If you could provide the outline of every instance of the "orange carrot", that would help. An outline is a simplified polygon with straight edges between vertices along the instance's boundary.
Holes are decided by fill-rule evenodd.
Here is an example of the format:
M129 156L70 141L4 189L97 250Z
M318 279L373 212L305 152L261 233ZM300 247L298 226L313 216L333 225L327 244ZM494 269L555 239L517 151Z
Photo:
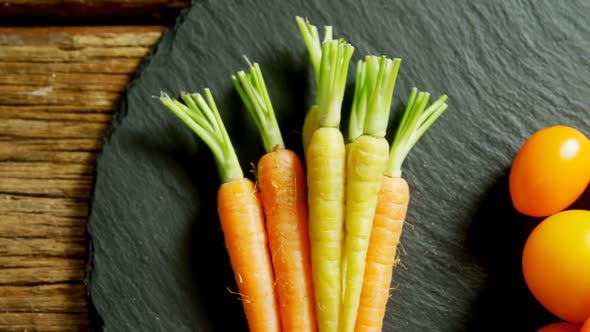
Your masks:
M396 258L396 250L399 243L410 198L409 185L401 175L401 165L411 149L425 132L440 117L447 107L445 94L427 108L429 93L419 92L414 88L411 94L405 111L391 147L387 168L383 176L368 247L365 271L358 314L355 328L357 332L381 331L387 303L389 298L389 291Z
M235 86L245 105L258 126L266 152L258 162L257 173L257 180L266 221L269 244L276 281L276 286L282 330L286 332L296 331L315 332L317 328L311 273L311 259L309 245L306 180L301 160L295 152L285 148L282 137L266 87L259 67L256 63L250 66L250 74L242 71L232 78Z
M280 314L283 331L317 331L316 323L315 304L311 279L311 259L309 249L309 235L308 231L306 183L305 176L300 158L293 151L284 149L272 152L262 157L258 164L258 185L260 189L266 220L273 265L276 278Z
M368 248L363 286L355 331L381 331L381 326L389 296L389 290L392 279L392 270L395 263L397 247L399 243L409 201L410 192L406 180L400 177L390 177L384 175L382 181Z
M198 93L193 94L181 93L183 103L164 94L160 97L161 102L176 115L206 143L214 155L222 183L218 191L217 210L230 260L250 331L255 332L280 332L280 323L276 301L273 272L268 248L262 208L259 195L252 181L244 177L240 164L209 89L205 89L205 97Z
M244 178L222 184L218 192L218 213L224 235L224 239L247 319L250 331L280 331L277 309L273 285L274 284L272 267L268 251L263 214L259 196L254 184L251 180Z

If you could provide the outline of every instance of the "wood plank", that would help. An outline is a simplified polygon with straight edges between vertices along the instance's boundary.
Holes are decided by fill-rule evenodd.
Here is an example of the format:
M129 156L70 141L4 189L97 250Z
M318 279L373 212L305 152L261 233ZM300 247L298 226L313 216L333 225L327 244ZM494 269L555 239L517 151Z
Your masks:
M41 137L37 138L23 137L0 137L0 155L5 147L7 151L17 152L9 148L17 147L22 148L27 152L38 150L53 152L64 151L80 151L97 152L100 147L100 142L95 138L61 138Z
M88 215L88 204L87 200L72 198L66 198L60 197L56 198L46 197L37 197L21 195L14 195L0 194L0 211L5 214L18 213L23 213L45 215L49 217L77 217L86 218Z
M114 5L117 4L121 5L125 4L131 7L138 6L147 6L166 5L171 7L174 6L178 6L182 5L183 1L149 0L124 0L126 1L118 0L85 0L86 5L90 6L95 5L101 5L107 3ZM11 0L9 5L59 5L65 3L78 3L80 0Z
M48 121L34 120L12 119L3 119L0 123L0 136L32 137L39 138L93 138L98 139L103 136L107 128L107 123L103 122L71 121ZM2 99L0 96L0 103Z
M92 27L76 26L74 27L29 27L25 28L5 27L0 27L0 45L13 46L25 45L29 46L38 45L54 45L66 48L79 48L97 46L107 47L126 46L138 46L151 47L160 37L162 32L165 28L162 26L124 26L102 27Z
M101 91L110 92L120 92L124 90L129 80L129 75L110 74L108 75L79 73L54 73L50 75L44 74L6 74L0 76L0 85L15 86L51 86L57 90Z
M3 271L0 274L0 285L37 285L45 283L51 284L67 282L78 282L83 281L85 274L85 263L83 259L79 258L49 257L13 256L0 256L0 267Z
M10 238L0 237L0 256L36 256L59 257L84 258L86 240L84 237L76 238L67 238L63 239L57 238ZM17 283L18 279L13 281Z
M77 112L71 113L49 112L44 112L26 111L20 110L11 114L7 112L2 112L0 109L0 119L14 118L24 120L45 120L54 121L59 120L93 122L101 122L108 123L112 118L111 114L105 113L85 113Z
M93 163L96 159L96 153L79 151L57 151L53 152L48 150L32 150L29 152L24 151L24 149L16 147L8 147L7 149L3 149L0 141L0 161L6 160L9 161L46 161L58 163L69 163L73 162L88 163ZM16 154L12 154L11 151L15 151Z
M39 313L87 313L85 286L81 283L69 284L65 283L63 284L58 284L31 286L12 286L6 285L0 286L0 312L10 312L14 313L18 312Z
M38 267L16 268L2 268L2 273L0 273L0 285L31 285L61 283L65 282L80 281L84 280L85 270L80 266L56 267ZM18 282L14 283L16 279Z
M90 331L88 328L88 315L84 313L26 313L0 312L0 330L7 332L40 331L54 332L77 331Z
M64 112L71 113L110 113L114 112L117 107L116 103L111 104L101 105L29 105L0 105L0 113L4 113L17 114L22 111L23 112L53 112L60 113Z
M33 74L29 75L3 75L0 78L0 83L10 85L21 85L25 83L28 85L65 84L74 85L81 83L88 85L96 85L105 86L112 85L118 87L120 93L120 89L125 87L130 78L130 75L100 74L74 73L57 73L50 75L37 75Z
M41 105L45 104L54 105L95 105L99 106L112 105L120 99L120 93L99 91L90 91L62 90L57 90L51 86L41 87L27 87L23 88L19 86L12 86L0 85L0 103L7 105Z
M41 162L68 163L74 163L93 164L96 159L96 153L99 149L101 141L96 138L92 139L64 138L55 139L49 138L45 139L41 138L11 138L9 139L0 139L0 161L9 161L14 162L18 161Z
M91 165L79 163L61 163L39 162L0 162L0 178L23 178L32 177L42 179L50 179L54 178L59 179L78 179L82 176L93 176L94 165Z
M41 267L45 268L50 267L62 268L69 267L82 267L84 264L83 260L79 259L75 259L59 257L39 257L17 256L0 256L0 267L5 268L20 268Z
M105 36L109 39L122 40L118 37L126 37L124 43L112 44L107 44L107 46L127 45L145 45L150 46L154 44L156 40L143 40L141 36L157 33L158 35L168 27L161 25L116 25L110 26L106 25L98 26L87 25L69 26L60 25L62 26L28 26L24 27L16 26L0 26L0 41L5 40L4 37L10 36L33 37L37 39L24 39L19 44L36 45L39 41L46 45L48 40L55 44L66 45L63 40L72 41L81 36L98 37L102 40ZM142 39L143 43L137 44ZM129 36L135 36L135 38L129 38ZM1 41L0 44L7 44ZM100 45L105 44L101 41Z
M147 53L149 49L146 47L111 47L107 48L103 47L87 47L80 49L65 49L55 46L0 46L0 61L9 62L17 62L25 60L32 62L78 62L87 61L95 59L108 58L131 58L144 57Z
M0 194L0 236L8 238L24 238L28 237L43 238L55 238L59 239L72 238L78 238L86 236L86 221L88 214L88 202L69 198L58 198L8 195L4 194Z
M0 181L0 192L12 194L33 195L38 195L48 197L66 197L81 198L85 199L89 198L92 184L92 176L81 176L76 179L53 179L28 177L22 178L5 178Z
M63 239L71 237L76 238L84 237L86 234L86 218L78 217L59 217L48 214L32 213L0 212L0 236L10 238L25 238L29 237L42 238L61 238Z
M83 259L77 259L58 257L41 257L19 256L0 256L0 267L3 271L0 274L0 285L16 285L15 280L18 280L18 285L36 285L46 283L81 282L84 278L84 269L85 263Z
M135 59L115 59L91 60L83 62L63 63L54 63L49 66L32 65L31 62L0 62L0 72L8 74L41 74L68 73L78 73L117 74L133 74L143 59L137 58Z
M8 149L3 149L0 146L0 161L4 160L11 161L46 161L58 163L68 163L72 162L89 163L93 163L96 159L96 153L91 152L69 151L58 151L54 152L45 150L34 150L29 153L23 153L23 149L11 147ZM11 150L20 153L18 156L10 153Z
M7 24L14 25L92 25L108 23L125 25L130 24L168 24L172 23L180 10L187 5L188 1L178 0L169 1L161 0L87 0L83 1L77 0L61 0L57 1L33 0L9 0L0 9L0 16L4 16Z

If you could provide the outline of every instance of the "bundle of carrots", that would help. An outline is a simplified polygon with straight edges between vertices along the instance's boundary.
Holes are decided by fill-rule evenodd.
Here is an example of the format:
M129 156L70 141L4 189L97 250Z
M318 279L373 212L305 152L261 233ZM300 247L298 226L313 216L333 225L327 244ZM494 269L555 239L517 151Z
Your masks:
M162 92L160 102L175 114L206 143L215 158L221 182L218 192L218 211L225 242L250 331L381 331L399 242L410 197L409 187L402 175L401 167L410 150L447 108L445 94L428 106L430 95L413 88L391 145L386 139L395 84L401 60L369 55L357 63L355 88L346 140L340 128L342 108L350 61L355 49L343 39L332 39L332 26L325 27L323 42L319 38L318 28L298 16L296 21L310 56L317 83L316 102L306 114L303 131L304 157L285 146L268 91L258 63L249 64L248 72L241 71L231 76L234 87L257 126L266 153L258 159L255 182L245 176L210 90L205 88L204 93L181 93L177 100Z

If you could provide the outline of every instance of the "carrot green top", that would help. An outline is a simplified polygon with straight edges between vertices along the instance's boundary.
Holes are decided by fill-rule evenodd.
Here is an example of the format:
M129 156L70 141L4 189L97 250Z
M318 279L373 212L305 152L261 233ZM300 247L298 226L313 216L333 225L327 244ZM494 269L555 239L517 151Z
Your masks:
M341 118L341 108L345 89L349 63L354 51L354 47L342 39L332 40L332 30L330 26L326 26L325 40L320 44L317 28L302 19L298 17L297 21L308 49L316 77L317 87L317 93L316 98L319 109L318 116L318 122L320 127L339 127Z
M401 177L401 168L402 164L409 152L416 143L428 129L442 114L447 108L446 100L448 95L442 95L430 106L426 107L430 98L430 94L426 92L420 92L415 88L413 88L410 95L409 99L390 149L390 154L386 171L386 175L394 177Z
M263 142L266 152L271 152L277 149L284 149L285 147L280 130L261 71L258 64L256 63L250 66L250 72L239 71L236 76L232 74L232 81L245 106L253 118L261 134Z
M301 17L297 16L296 19L297 24L300 30L309 53L316 78L316 81L319 82L320 66L321 62L322 48L320 39L317 27L313 25L307 20ZM333 30L331 26L324 26L324 42L332 40L332 36Z
M364 134L376 137L384 137L387 129L393 93L401 59L389 59L384 56L379 57L375 56L366 56L365 61L359 61L357 68L357 72L354 96L349 124L349 142Z
M236 154L226 129L224 125L211 93L209 89L204 89L204 97L198 93L181 93L181 98L183 102L172 98L165 93L161 93L160 102L176 115L204 141L211 150L215 158L221 180L224 183L234 180L242 179L244 176Z

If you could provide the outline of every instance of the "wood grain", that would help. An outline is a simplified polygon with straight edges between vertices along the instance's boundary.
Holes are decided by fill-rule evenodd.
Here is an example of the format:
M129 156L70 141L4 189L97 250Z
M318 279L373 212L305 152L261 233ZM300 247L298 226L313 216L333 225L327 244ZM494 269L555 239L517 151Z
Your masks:
M6 18L7 24L25 25L52 24L77 24L81 25L88 24L139 24L172 23L179 10L187 5L188 1L178 0L167 1L162 0L36 0L3 0L0 9L0 17Z
M126 86L152 45L157 42L164 28L160 26L134 27L0 28L0 331L84 331L89 329L88 310L85 285L86 225L88 214L88 202L93 180L96 156L100 149L102 139ZM11 6L25 7L34 3L54 4L53 1L23 1L11 1ZM129 1L131 7L150 1ZM90 7L99 1L85 1ZM77 2L65 2L73 5Z
M86 326L80 323L86 319L86 313L72 313L0 313L0 329L7 332L26 331L43 331L52 332L75 331L86 330ZM35 326L34 330L31 326Z
M0 307L10 308L10 311L2 311L5 312L16 312L33 313L37 312L48 313L86 313L87 309L85 297L86 291L84 285L80 283L78 284L61 283L59 284L46 284L31 286L22 286L0 285L0 294L4 295L0 297Z

